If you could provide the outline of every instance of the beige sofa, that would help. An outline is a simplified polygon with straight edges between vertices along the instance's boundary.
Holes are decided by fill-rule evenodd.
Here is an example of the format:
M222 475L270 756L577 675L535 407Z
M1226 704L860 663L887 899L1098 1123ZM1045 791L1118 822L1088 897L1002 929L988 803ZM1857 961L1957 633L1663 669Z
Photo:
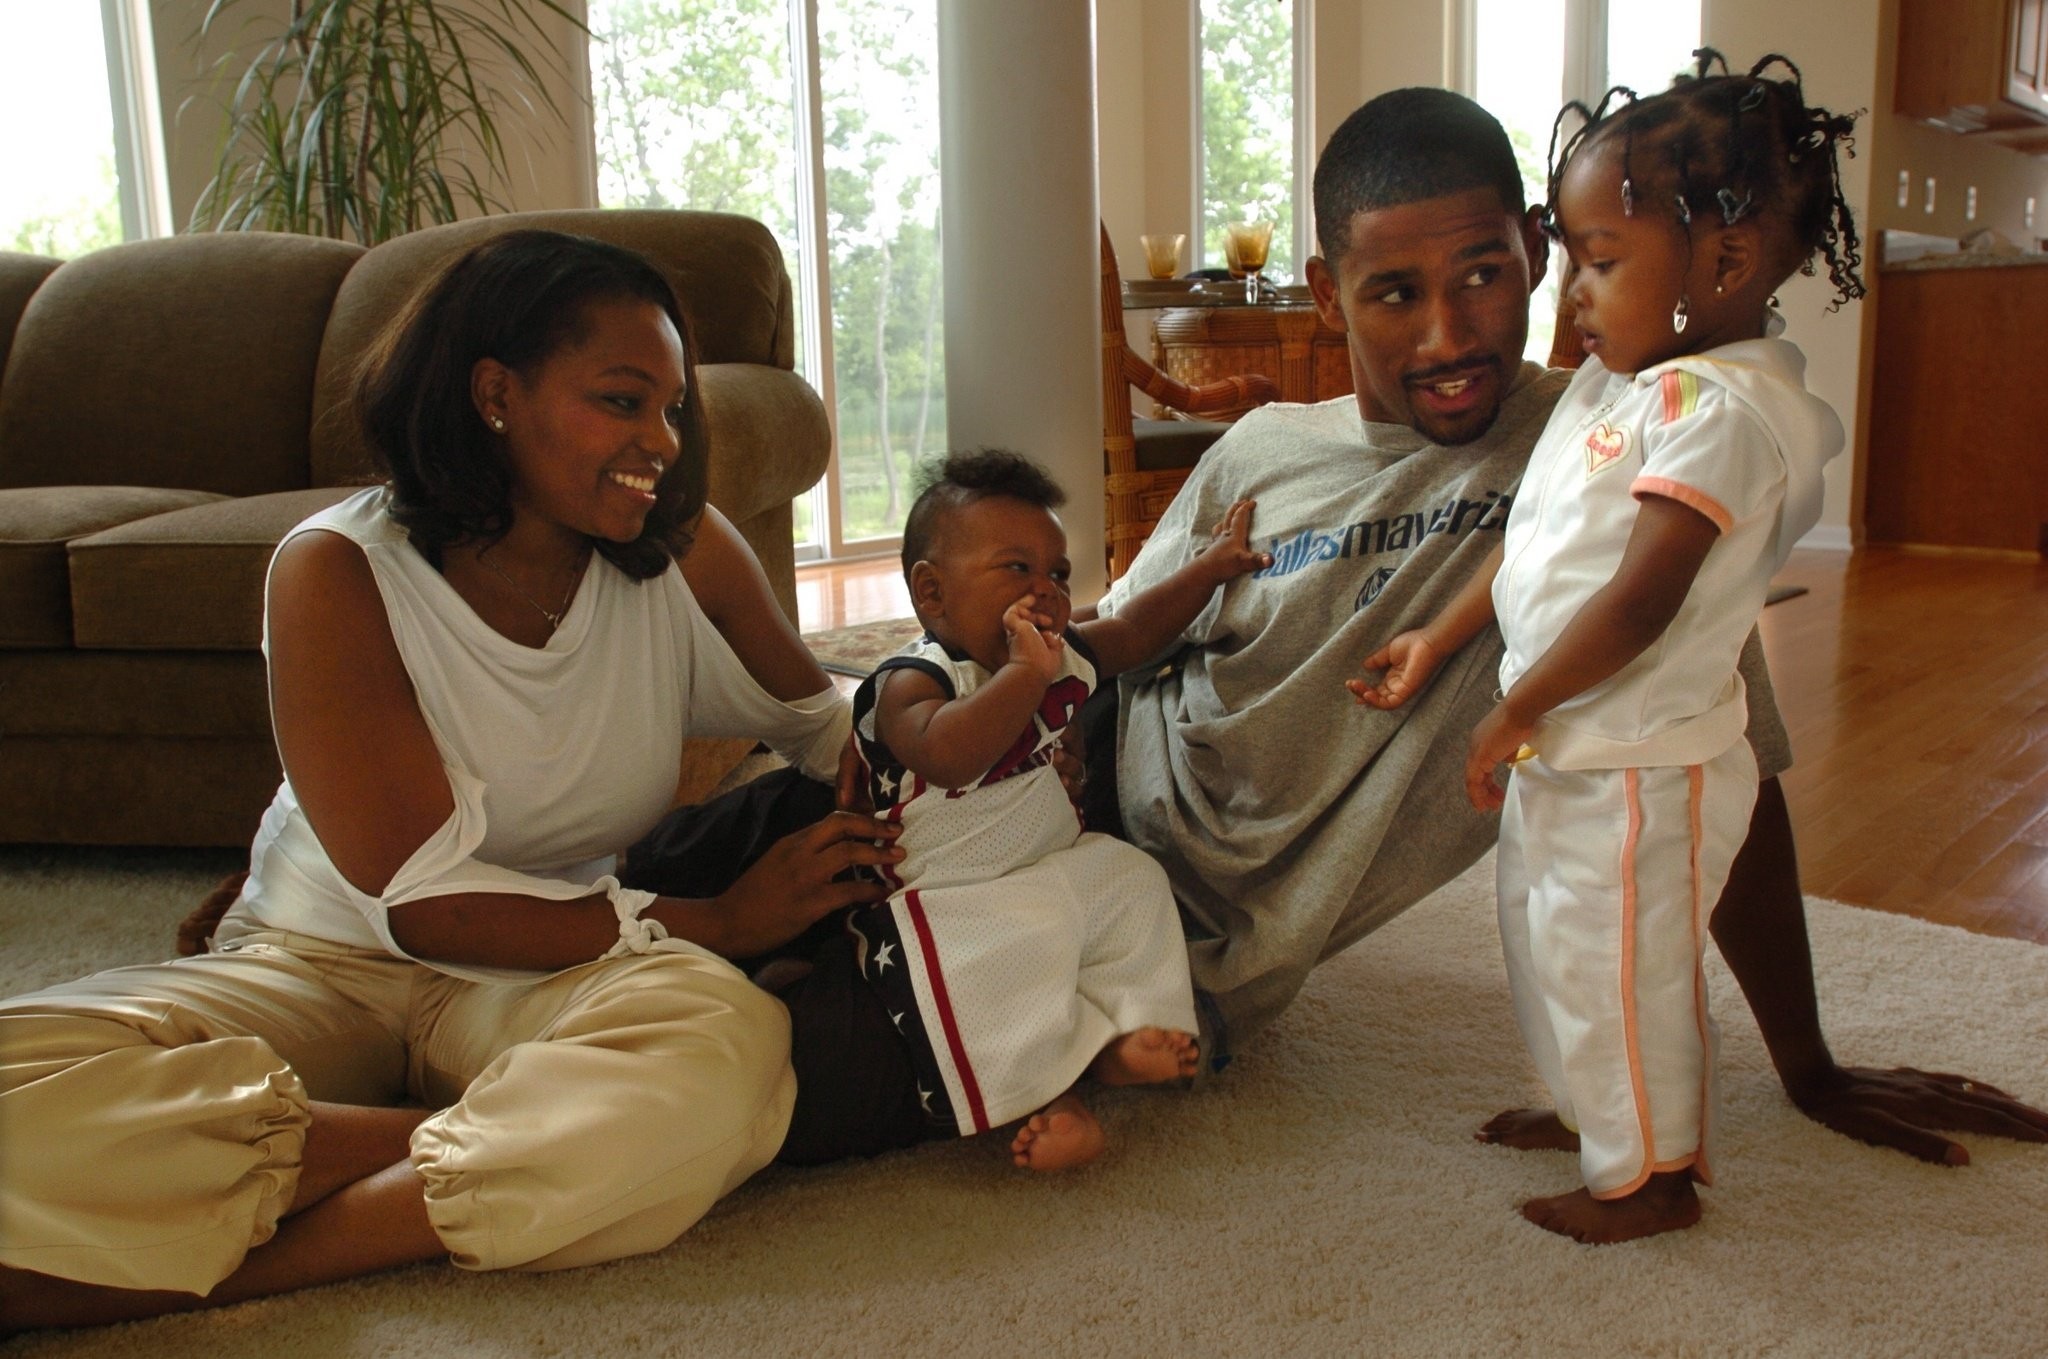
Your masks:
M262 233L187 236L122 245L66 262L0 252L0 842L245 845L279 781L259 647L262 579L274 545L289 527L375 477L346 407L351 377L366 346L426 276L475 241L516 226L543 226L601 237L646 252L673 278L692 326L712 441L711 498L755 547L786 611L795 618L790 501L824 472L829 428L818 396L795 372L792 295L776 241L758 222L717 213L652 212L521 213L428 229L372 249L314 238ZM738 752L696 746L678 777L683 794L709 785Z

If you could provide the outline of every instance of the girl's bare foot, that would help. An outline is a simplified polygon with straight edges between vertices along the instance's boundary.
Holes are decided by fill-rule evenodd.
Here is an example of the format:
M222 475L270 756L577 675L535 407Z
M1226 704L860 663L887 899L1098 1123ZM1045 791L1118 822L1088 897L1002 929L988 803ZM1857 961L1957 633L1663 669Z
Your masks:
M1553 1110L1524 1108L1506 1111L1496 1115L1474 1134L1475 1139L1483 1143L1501 1145L1517 1149L1577 1151L1581 1148L1578 1134L1565 1126Z
M1096 1159L1106 1146L1106 1137L1099 1122L1081 1100L1071 1092L1061 1096L1024 1122L1013 1140L1011 1149L1015 1165L1036 1171L1049 1172L1077 1167Z
M1156 1083L1192 1078L1198 1065L1199 1049L1196 1036L1185 1032L1148 1027L1114 1038L1091 1063L1091 1074L1108 1086Z
M1609 1244L1687 1228L1699 1222L1702 1210L1688 1171L1654 1173L1641 1189L1623 1199L1597 1200L1584 1188L1555 1197L1531 1199L1521 1206L1522 1215L1537 1226L1587 1244Z

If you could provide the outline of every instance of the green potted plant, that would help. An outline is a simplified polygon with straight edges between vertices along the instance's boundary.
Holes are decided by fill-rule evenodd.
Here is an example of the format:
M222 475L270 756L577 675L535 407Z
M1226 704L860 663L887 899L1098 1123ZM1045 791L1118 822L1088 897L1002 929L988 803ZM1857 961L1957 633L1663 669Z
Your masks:
M587 32L582 20L555 0L292 0L282 31L262 42L252 59L229 53L215 64L221 87L233 80L216 172L195 206L189 229L279 230L377 243L426 225L454 220L465 205L486 213L503 208L494 194L506 179L507 160L498 120L506 107L562 118L535 59L560 67L562 57L541 22L550 13ZM249 0L212 0L198 30L202 44Z

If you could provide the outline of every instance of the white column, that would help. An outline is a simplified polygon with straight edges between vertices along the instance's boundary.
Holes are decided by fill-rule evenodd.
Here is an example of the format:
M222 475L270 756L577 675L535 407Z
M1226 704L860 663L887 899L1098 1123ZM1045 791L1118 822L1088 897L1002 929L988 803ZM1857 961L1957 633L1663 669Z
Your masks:
M1044 465L1070 497L1064 509L1076 601L1093 601L1105 588L1101 422L1093 0L943 0L939 12L942 212L948 436L952 447L1011 447Z

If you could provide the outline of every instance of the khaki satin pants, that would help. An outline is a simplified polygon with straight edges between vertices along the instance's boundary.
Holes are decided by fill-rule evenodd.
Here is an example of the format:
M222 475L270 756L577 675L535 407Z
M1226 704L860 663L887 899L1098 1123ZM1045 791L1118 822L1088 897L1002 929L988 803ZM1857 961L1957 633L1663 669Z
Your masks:
M412 1135L411 1160L423 1179L430 1220L458 1266L474 1269L574 1267L665 1247L777 1152L796 1093L783 1007L720 960L676 951L592 963L527 984L465 982L388 955L257 928L230 916L211 955L106 972L0 1004L0 1263L87 1283L205 1294L272 1234L296 1187L310 1100L380 1105L414 1101L439 1110Z

